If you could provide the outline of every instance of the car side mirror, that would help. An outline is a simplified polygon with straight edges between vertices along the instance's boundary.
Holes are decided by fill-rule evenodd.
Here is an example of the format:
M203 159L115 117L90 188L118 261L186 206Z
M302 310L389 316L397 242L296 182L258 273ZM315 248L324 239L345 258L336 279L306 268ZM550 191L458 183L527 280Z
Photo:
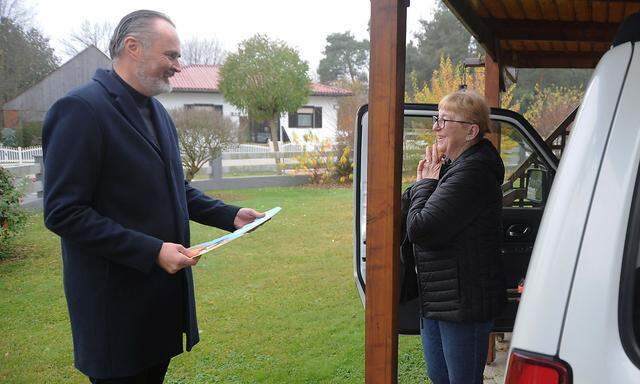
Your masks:
M531 168L527 169L525 179L526 199L534 205L543 205L547 198L548 192L548 170L537 168Z

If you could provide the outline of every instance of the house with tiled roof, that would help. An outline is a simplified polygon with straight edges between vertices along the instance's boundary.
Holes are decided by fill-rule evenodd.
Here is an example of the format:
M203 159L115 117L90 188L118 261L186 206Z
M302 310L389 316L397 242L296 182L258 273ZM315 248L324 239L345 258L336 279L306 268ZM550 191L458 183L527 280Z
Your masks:
M172 93L163 94L156 97L167 109L182 108L196 108L222 112L224 116L229 116L239 124L239 140L249 142L266 142L270 137L268 122L254 121L225 100L218 87L219 77L219 70L218 66L200 65L183 66L182 71L169 78L173 89ZM311 83L312 93L306 104L294 113L283 114L280 120L279 141L292 141L301 140L304 134L311 132L321 139L334 140L337 124L338 98L351 95L350 91L336 87L315 83Z

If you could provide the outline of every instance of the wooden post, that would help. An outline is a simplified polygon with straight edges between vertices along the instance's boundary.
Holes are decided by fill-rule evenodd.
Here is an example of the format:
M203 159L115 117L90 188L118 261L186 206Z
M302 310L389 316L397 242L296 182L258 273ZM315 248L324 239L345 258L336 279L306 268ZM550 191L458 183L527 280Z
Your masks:
M494 61L487 53L485 56L485 98L490 108L491 107L500 107L500 71L499 64ZM499 152L500 152L500 138L501 134L499 124L493 124L492 131L488 136L488 137ZM490 333L487 358L487 364L491 364L495 359L495 335Z
M499 107L500 105L499 98L500 100L500 75L499 64L492 59L487 53L485 56L485 99L490 107ZM500 129L499 125L495 124L492 128L492 133L488 135L489 140L493 143L496 148L500 152Z
M400 203L403 115L406 26L406 2L402 0L371 0L370 55L369 121L367 195L367 234L366 293L365 326L365 382L369 384L376 383L392 384L397 382L397 317L399 286Z
M487 54L485 57L485 98L490 107L499 107L499 94L500 90L499 85L499 65Z
M43 193L44 173L44 169L43 156L41 155L36 155L35 154L34 159L35 164L39 167L37 172L35 175L37 186L36 185L37 198L43 198Z

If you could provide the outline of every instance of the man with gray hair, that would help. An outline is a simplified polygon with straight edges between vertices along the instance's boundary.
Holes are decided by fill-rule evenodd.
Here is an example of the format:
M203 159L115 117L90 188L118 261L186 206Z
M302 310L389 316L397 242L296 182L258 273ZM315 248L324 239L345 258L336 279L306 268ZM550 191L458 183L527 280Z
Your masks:
M48 112L43 126L44 172L44 218L46 226L61 237L64 287L71 321L75 366L95 383L162 383L171 358L183 351L183 334L186 334L186 347L189 351L199 341L196 317L192 267L199 261L189 249L189 220L229 230L234 230L264 215L252 209L235 207L204 195L184 181L176 130L168 113L153 96L172 90L168 79L180 70L180 44L174 25L165 14L142 9L125 16L116 27L110 45L113 70L97 70L90 83L71 92L54 104Z

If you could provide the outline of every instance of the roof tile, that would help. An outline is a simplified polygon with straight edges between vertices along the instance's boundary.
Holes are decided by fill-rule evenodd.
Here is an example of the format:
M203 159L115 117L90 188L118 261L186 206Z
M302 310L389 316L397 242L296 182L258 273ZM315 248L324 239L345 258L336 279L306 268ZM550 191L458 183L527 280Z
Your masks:
M174 90L186 92L190 91L201 92L219 92L218 86L219 78L219 67L210 65L188 65L182 67L181 71L170 78L170 82ZM342 88L312 82L312 95L321 96L347 96L352 94L350 91Z

